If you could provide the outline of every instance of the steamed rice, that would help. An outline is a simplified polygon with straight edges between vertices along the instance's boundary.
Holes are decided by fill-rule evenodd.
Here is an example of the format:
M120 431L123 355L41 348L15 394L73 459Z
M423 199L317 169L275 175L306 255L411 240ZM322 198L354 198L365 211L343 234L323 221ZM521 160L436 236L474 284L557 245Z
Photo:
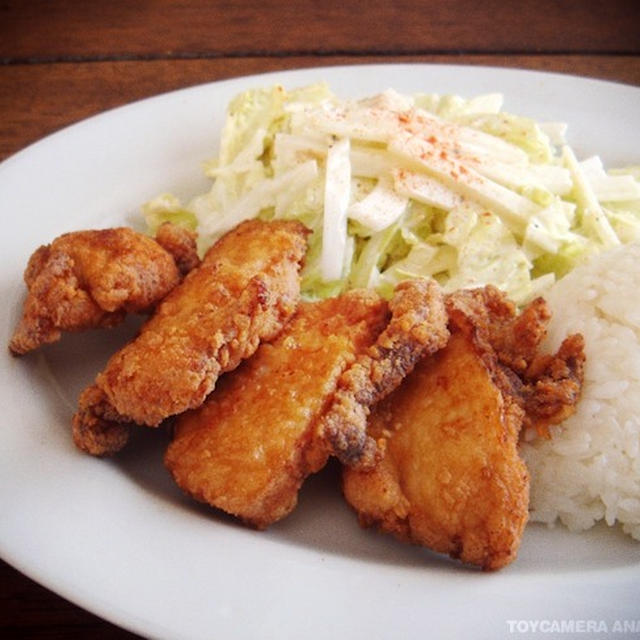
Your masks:
M575 414L554 429L551 440L535 439L522 444L522 453L531 473L531 520L550 524L560 521L572 530L586 530L603 518L609 525L619 522L625 532L640 540L640 301L640 244L630 244L610 250L572 272L554 285L546 296L553 313L546 347L555 351L566 334L580 332L585 337L586 365L583 392Z

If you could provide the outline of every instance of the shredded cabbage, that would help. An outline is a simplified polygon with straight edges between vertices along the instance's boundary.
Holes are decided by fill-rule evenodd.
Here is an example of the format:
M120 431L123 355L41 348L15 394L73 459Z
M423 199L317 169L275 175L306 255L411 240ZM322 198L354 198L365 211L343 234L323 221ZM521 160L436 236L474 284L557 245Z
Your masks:
M565 123L542 123L503 111L503 96L496 93L468 98L430 94L404 95L392 90L358 100L338 98L325 83L289 90L281 86L250 89L230 102L217 156L205 164L205 174L213 181L210 190L183 203L170 194L162 194L142 207L150 229L168 219L198 230L202 249L247 217L298 219L311 229L310 244L302 276L303 294L309 298L323 298L353 287L372 287L387 297L400 280L421 276L435 277L446 290L491 284L501 288L522 305L594 253L621 243L640 240L640 170L637 166L606 171L597 156L580 161L567 142Z

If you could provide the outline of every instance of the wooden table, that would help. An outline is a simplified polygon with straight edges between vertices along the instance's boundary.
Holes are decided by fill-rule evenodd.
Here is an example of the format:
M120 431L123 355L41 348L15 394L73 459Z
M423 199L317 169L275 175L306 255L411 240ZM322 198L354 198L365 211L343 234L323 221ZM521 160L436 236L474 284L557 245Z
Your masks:
M640 85L640 7L636 0L522 0L510 4L499 0L360 0L274 0L223 2L199 0L84 0L11 0L0 2L0 161L47 134L88 116L151 95L204 82L267 71L316 66L385 61L445 63L515 67L569 73ZM48 638L135 638L49 592L3 563L0 567L0 636L4 638Z

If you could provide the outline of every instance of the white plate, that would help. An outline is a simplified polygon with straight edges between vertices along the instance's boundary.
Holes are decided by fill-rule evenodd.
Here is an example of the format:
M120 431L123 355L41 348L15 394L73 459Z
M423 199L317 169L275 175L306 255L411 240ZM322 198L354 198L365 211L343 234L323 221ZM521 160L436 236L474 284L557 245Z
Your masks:
M99 460L77 453L70 440L69 421L78 392L90 381L110 352L134 330L130 325L111 333L73 336L21 360L5 355L0 362L0 391L3 409L0 454L0 553L5 560L40 583L114 623L144 635L162 638L352 638L499 637L534 629L536 623L567 621L577 630L592 620L612 630L616 622L637 618L640 595L640 544L605 526L583 535L529 525L516 563L496 574L485 574L464 568L433 554L360 529L339 495L333 467L306 483L298 510L266 533L254 532L181 496L160 462L165 444L163 433L146 433L114 460ZM640 88L564 76L493 68L416 65L380 65L285 72L204 85L145 100L74 125L24 150L0 165L0 210L4 219L1 334L7 344L24 292L20 276L31 250L64 231L135 222L139 204L165 189L187 195L205 187L198 164L214 154L227 101L242 89L279 82L291 87L326 79L340 95L361 96L392 87L402 91L453 92L467 96L496 91L505 93L507 110L545 120L569 121L569 138L580 157L599 152L607 166L640 161Z

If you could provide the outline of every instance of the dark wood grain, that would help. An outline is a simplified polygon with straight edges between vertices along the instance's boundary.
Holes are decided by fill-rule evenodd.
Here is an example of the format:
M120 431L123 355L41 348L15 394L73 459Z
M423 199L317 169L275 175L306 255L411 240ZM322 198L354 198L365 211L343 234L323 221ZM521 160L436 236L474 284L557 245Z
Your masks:
M77 59L99 59L107 57L213 57L223 55L363 54L368 55L392 53L434 54L454 51L462 53L513 52L560 53L638 53L640 48L638 33L639 3L635 0L522 0L516 2L465 0L437 1L393 0L368 0L364 2L344 0L249 0L226 2L160 0L148 1L114 0L80 2L76 0L10 0L0 4L0 58L11 61Z
M30 580L5 563L0 560L0 637L13 640L17 639L78 640L89 638L93 640L136 640L139 636L119 628L85 611Z

